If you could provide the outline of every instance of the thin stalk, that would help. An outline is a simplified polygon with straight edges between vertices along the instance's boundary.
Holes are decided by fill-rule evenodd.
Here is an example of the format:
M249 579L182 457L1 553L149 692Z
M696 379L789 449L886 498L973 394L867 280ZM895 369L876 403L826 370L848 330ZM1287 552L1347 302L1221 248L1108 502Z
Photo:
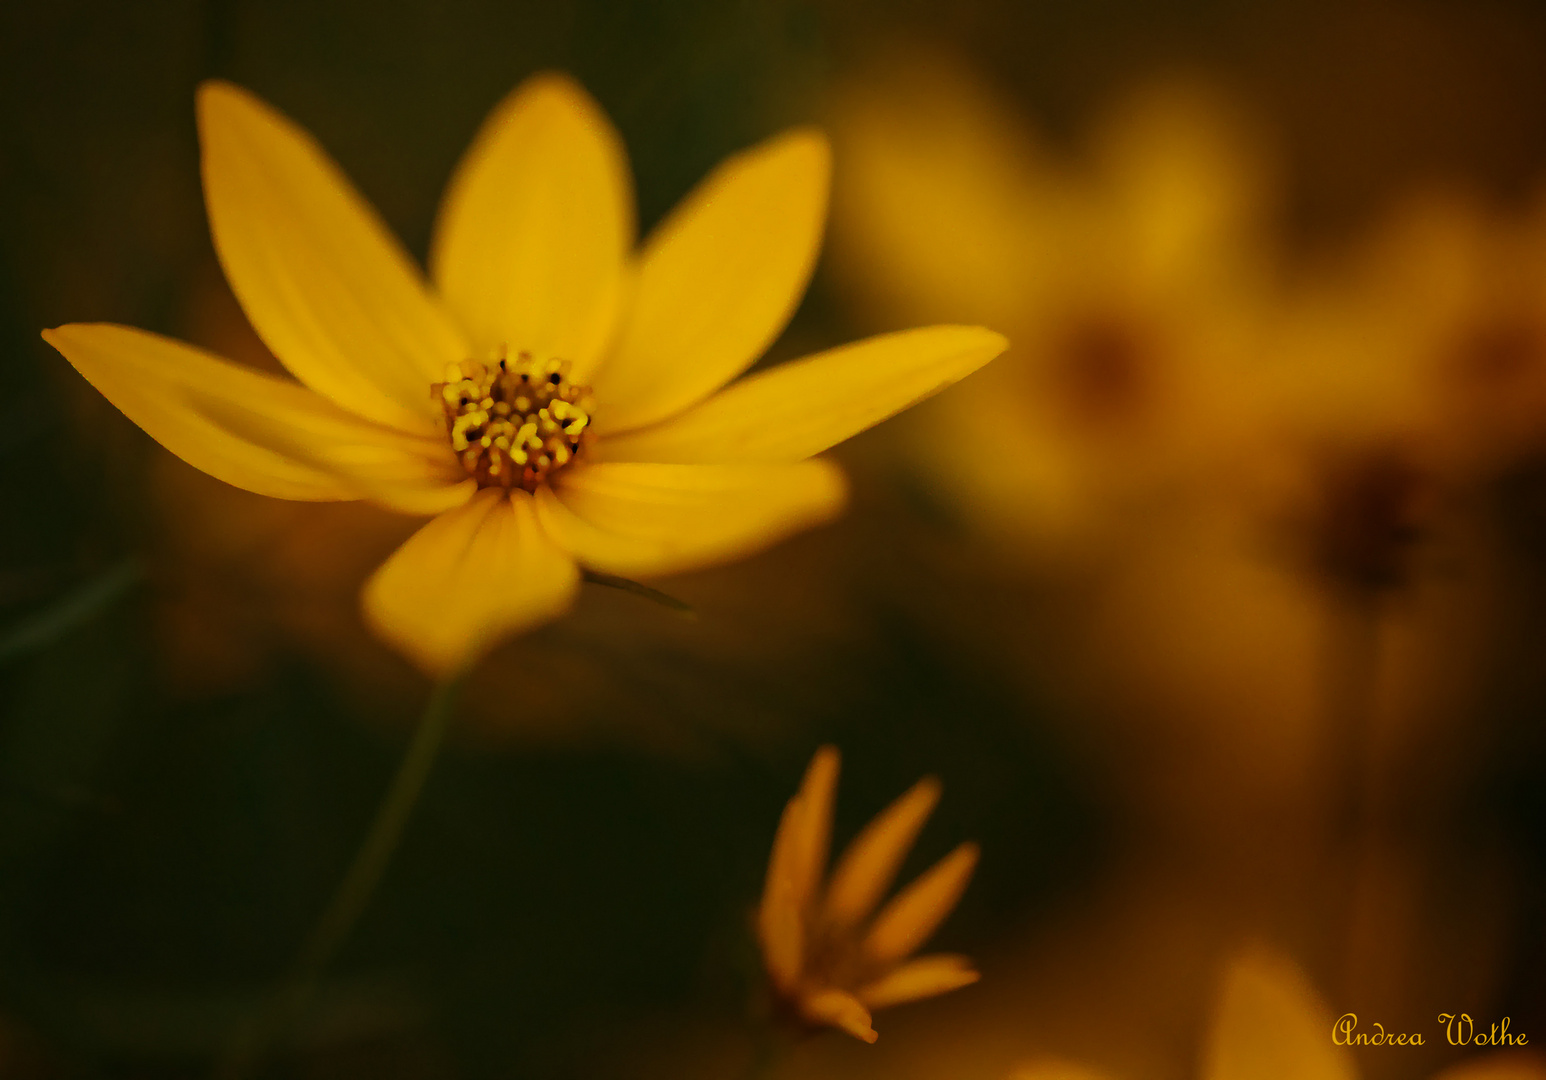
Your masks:
M1330 838L1335 845L1364 835L1374 815L1378 744L1376 722L1382 606L1376 596L1355 595L1334 597L1325 663L1326 684L1323 705L1326 717L1323 754L1331 781Z
M1332 905L1334 930L1327 943L1336 942L1340 991L1353 1001L1367 990L1366 892L1382 841L1384 805L1382 756L1377 722L1378 708L1379 652L1383 612L1381 597L1360 592L1335 597L1326 660L1326 718L1324 759L1331 782L1325 850L1329 865L1325 880L1335 884Z
M659 604L687 619L696 620L697 614L694 608L682 600L642 583L623 577L588 569L582 571L583 579L587 582L631 593Z
M267 1006L242 1028L215 1073L220 1080L240 1080L257 1069L271 1044L296 1022L314 997L317 985L362 916L392 859L442 745L460 685L459 677L436 684L396 773L365 838L341 882Z
M788 1049L788 1041L771 1020L767 1019L757 1024L754 1037L754 1043L745 1075L746 1080L773 1080Z

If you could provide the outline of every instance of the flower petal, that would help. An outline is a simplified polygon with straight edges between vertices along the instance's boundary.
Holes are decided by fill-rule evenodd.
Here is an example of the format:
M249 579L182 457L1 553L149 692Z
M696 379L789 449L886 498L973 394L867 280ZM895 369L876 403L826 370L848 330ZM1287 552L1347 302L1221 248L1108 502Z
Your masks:
M813 899L816 884L824 870L831 820L833 796L841 758L835 746L823 746L816 752L805 773L801 787L786 807L776 834L770 861L765 896L773 896L776 890L787 889L789 898L800 911L806 910Z
M806 917L822 867L811 868L810 854L815 840L823 836L830 810L831 793L838 767L838 754L834 747L821 747L809 765L800 790L787 803L781 815L769 861L762 902L758 912L758 932L767 971L773 985L783 993L792 993L801 975L804 959Z
M1201 86L1181 79L1150 83L1102 120L1092 140L1108 204L1103 214L1124 224L1117 241L1129 274L1152 290L1211 288L1230 283L1221 276L1245 270L1272 206L1271 150L1228 102Z
M796 894L807 906L814 897L816 888L826 868L836 786L840 765L840 754L834 746L826 745L818 749L808 767L798 794L804 809L790 838L791 853L788 871Z
M882 57L882 63L834 86L832 123L841 167L836 174L828 255L832 281L879 319L964 319L996 325L1035 325L1053 285L1067 277L1058 246L1066 233L1069 204L1066 180L1051 168L1021 117L970 67L932 50L911 50Z
M872 1045L879 1037L871 1025L871 1015L859 1000L852 995L836 989L828 989L806 996L800 1003L801 1011L810 1022L837 1027Z
M793 881L787 869L793 842L784 838L793 836L801 827L794 819L803 814L803 804L796 797L787 804L782 815L757 916L757 928L766 970L772 984L780 993L789 994L796 985L803 966L804 926L801 898L795 894Z
M874 1010L942 994L976 982L980 977L968 957L952 954L935 954L910 961L883 977L860 989L856 995L864 1005Z
M812 461L792 465L760 466L657 465L644 463L605 463L573 469L560 478L555 491L539 490L537 504L544 525L585 565L607 572L636 577L659 576L732 560L769 546L799 530L832 518L843 504L847 490L841 470L827 462Z
M1201 1071L1203 1080L1254 1080L1265 1075L1286 1080L1353 1080L1358 1075L1349 1051L1336 1045L1328 1037L1333 1025L1332 1015L1294 963L1284 956L1255 946L1232 959L1225 973L1221 995L1215 1006Z
M920 781L868 824L846 849L832 874L824 906L824 915L829 924L838 930L848 930L869 916L893 882L902 862L939 799L941 788L937 780L930 777Z
M658 426L604 440L600 445L606 460L670 462L764 462L799 461L828 448L930 396L981 367L1008 347L1003 336L983 328L940 326L877 336L751 375L685 413ZM951 437L970 437L966 431Z
M431 675L444 677L466 669L505 638L557 616L567 607L578 584L578 570L572 558L552 541L538 525L530 497L520 490L509 496L499 489L485 489L465 505L435 518L411 537L367 582L362 596L366 617L376 631Z
M214 244L228 280L251 324L280 361L305 384L344 407L376 421L419 431L433 431L440 418L428 390L449 364L468 356L467 342L424 285L417 268L337 166L306 132L244 89L213 80L200 86L198 104L205 197Z
M864 942L865 953L877 964L894 963L909 955L927 940L960 899L975 867L979 854L977 844L963 843L905 889L881 910Z
M831 169L829 144L818 131L797 128L725 161L650 236L642 256L631 307L608 359L595 378L600 431L620 431L649 425L697 403L751 366L781 332L805 292L820 246Z
M322 501L366 498L404 512L433 512L466 500L471 489L444 440L415 437L359 418L303 386L238 365L181 342L133 328L109 324L71 324L43 332L43 337L116 407L176 456L227 483L271 497Z
M631 184L624 147L605 115L580 86L563 75L545 74L528 79L495 108L462 161L448 189L437 225L431 260L433 276L444 296L464 321L479 351L502 346L570 360L576 378L584 382L612 331L634 228Z

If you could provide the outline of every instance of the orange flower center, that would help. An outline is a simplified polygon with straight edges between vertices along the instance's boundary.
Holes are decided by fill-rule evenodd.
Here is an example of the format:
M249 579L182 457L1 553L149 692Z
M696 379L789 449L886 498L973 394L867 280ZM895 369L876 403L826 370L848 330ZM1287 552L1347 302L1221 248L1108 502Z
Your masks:
M590 388L568 380L569 363L555 358L536 358L524 351L512 359L502 358L492 363L470 360L447 366L445 382L433 384L432 391L443 407L450 443L467 473L482 487L522 488L530 493L579 455L587 440L592 402Z

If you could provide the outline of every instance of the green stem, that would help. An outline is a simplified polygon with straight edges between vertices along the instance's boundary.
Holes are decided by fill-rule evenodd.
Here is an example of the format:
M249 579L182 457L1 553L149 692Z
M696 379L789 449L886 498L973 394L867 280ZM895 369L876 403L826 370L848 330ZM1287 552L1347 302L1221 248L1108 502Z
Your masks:
M677 598L639 582L623 577L585 568L582 572L583 579L590 583L625 591L657 603L688 619L696 619L697 615L692 606Z
M439 683L433 691L387 793L364 840L345 875L267 1007L242 1029L215 1073L222 1080L238 1080L254 1072L272 1041L286 1032L308 1006L323 975L363 914L392 858L441 747L461 681L457 677Z
M5 662L34 650L47 646L84 624L118 600L144 577L144 570L136 559L128 559L74 589L36 616L0 635L0 662Z

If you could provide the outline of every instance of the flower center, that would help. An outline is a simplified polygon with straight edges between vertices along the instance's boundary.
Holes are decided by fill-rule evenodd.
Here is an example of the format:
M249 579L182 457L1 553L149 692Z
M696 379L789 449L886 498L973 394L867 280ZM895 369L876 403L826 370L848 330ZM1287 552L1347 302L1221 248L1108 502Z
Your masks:
M590 388L568 381L569 363L555 358L536 358L524 351L513 359L503 358L491 363L469 360L446 366L446 381L433 384L432 391L442 404L451 445L467 473L482 487L522 488L530 493L580 453L587 438L592 402Z

